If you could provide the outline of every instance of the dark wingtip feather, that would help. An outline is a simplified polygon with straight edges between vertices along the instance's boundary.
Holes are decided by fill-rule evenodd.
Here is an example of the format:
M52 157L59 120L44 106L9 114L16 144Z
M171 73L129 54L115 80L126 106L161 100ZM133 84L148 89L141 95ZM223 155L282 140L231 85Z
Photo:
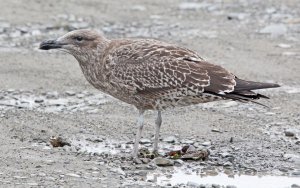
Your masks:
M236 85L234 89L234 91L238 91L251 90L263 89L272 88L280 87L280 85L278 84L270 83L266 83L258 82L248 81L242 80L238 78L236 78L235 81L236 81Z

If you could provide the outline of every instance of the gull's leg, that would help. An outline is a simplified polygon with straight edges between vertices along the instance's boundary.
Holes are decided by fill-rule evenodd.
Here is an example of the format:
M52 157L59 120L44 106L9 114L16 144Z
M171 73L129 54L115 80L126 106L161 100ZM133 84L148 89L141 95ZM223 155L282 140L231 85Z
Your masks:
M141 137L141 135L143 128L144 114L144 110L139 110L139 116L137 122L138 130L136 136L135 142L132 155L133 155L134 158L137 158L139 142Z
M153 149L153 153L157 153L158 151L158 150L159 134L161 125L162 123L161 111L159 110L158 109L157 118L155 122L156 126L155 133L155 137Z

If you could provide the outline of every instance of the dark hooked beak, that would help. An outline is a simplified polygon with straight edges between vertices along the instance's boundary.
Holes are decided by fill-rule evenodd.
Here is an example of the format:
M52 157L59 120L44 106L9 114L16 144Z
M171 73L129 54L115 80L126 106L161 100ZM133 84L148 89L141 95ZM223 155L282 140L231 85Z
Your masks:
M48 40L44 41L40 44L39 49L44 50L54 49L63 48L61 47L66 44L62 43L61 43L56 40Z

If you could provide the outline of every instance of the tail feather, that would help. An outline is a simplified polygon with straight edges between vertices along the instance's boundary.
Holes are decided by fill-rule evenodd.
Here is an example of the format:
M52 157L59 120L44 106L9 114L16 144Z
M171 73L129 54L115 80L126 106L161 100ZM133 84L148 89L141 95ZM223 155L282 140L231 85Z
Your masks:
M218 96L219 96L225 99L229 99L242 102L251 102L268 108L269 107L265 105L255 101L256 100L262 98L268 99L270 98L266 96L258 93L253 92L252 90L263 89L270 88L281 87L277 84L267 83L255 82L251 81L247 81L236 78L235 81L236 81L236 85L233 91L228 93L221 94L212 92L207 92Z
M280 85L271 83L265 83L249 81L242 80L238 78L236 78L235 81L236 81L236 85L234 89L234 92L240 91L255 90L260 89L273 88L280 87Z

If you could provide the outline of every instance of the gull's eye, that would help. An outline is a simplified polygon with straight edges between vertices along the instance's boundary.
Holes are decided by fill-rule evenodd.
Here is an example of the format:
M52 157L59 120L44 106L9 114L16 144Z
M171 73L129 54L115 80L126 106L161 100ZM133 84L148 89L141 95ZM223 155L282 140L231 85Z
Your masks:
M78 42L81 42L83 39L83 37L79 36L77 36L73 38Z

